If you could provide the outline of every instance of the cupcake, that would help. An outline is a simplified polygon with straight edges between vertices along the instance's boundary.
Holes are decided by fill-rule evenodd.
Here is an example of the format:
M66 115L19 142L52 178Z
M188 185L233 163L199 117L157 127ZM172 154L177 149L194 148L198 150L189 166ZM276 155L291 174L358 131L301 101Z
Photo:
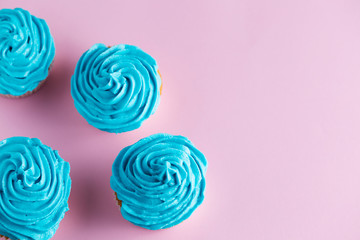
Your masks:
M139 128L145 120L149 118L157 109L160 99L161 79L156 61L149 55L137 47L124 44L108 47L103 44L96 44L81 56L71 80L71 92L75 106L78 111L87 121L91 125L101 130L113 133L119 133L133 130Z
M194 211L204 201L205 181L205 175L207 168L207 162L203 154L185 137L166 134L156 134L141 140L134 144L123 149L119 154L115 160L112 167L112 175L110 181L111 187L115 193L123 217L134 224L147 229L155 230L168 228L178 224L188 218Z
M0 60L0 95L8 97L17 98L27 96L37 91L44 82L48 76L49 71L55 55L55 48L53 38L50 33L47 23L43 20L31 15L28 11L18 8L14 9L0 9L0 51L1 55Z
M50 239L55 233L68 208L68 201L71 185L71 180L69 174L70 168L69 163L65 162L59 155L57 151L52 150L49 146L43 145L39 139L23 137L11 137L0 142L0 236L14 240L29 240Z

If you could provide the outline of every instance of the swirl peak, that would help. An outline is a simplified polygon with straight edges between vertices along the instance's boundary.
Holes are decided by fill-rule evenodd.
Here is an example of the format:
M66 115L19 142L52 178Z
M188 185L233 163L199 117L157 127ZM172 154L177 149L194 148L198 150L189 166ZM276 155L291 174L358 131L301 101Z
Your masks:
M168 228L173 226L187 219L199 205L203 202L205 187L205 176L207 169L207 162L205 156L186 138L182 136L175 136L168 134L155 134L141 140L134 144L123 149L114 161L110 183L112 188L116 193L117 198L121 203L121 212L124 218L138 226L153 230Z
M78 111L87 121L91 125L101 130L114 133L119 133L133 130L139 128L143 122L155 112L160 101L160 94L161 80L156 61L149 55L136 46L122 44L109 47L103 44L96 44L83 54L78 62L73 76L71 82L71 92L75 106Z
M71 185L71 180L69 175L70 169L70 165L60 157L57 151L52 150L49 146L43 145L39 139L23 137L11 137L0 142L0 234L11 239L38 240L36 239L50 239L55 233L68 208L68 201Z
M0 94L4 95L21 96L36 89L42 81L47 78L50 66L53 61L55 54L55 48L54 41L47 24L44 19L40 19L32 15L27 11L20 8L14 9L0 9Z

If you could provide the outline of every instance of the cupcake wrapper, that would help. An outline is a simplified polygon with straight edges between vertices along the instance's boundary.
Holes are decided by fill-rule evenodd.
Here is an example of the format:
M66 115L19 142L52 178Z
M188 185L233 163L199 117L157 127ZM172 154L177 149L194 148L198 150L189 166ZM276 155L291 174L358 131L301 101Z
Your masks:
M10 94L0 94L0 96L7 98L13 99L17 99L27 97L37 92L45 83L48 78L48 77L46 78L40 82L36 88L34 90L26 92L25 94L19 96L15 96ZM54 62L54 59L52 63L51 63L49 68L48 71L49 72L48 75L49 77L49 74Z
M160 76L161 80L160 93L161 96L162 94L163 84L163 80L159 70L157 71Z
M25 94L19 96L9 95L11 94L6 95L0 94L0 96L11 99L15 99L24 98L29 96L37 92L45 83L47 79L46 77L46 79L40 82L39 84L34 90L26 92Z
M114 192L116 202L116 206L119 207L120 207L121 210L122 202L122 201L118 199L117 194L118 193ZM163 231L169 229L169 228L165 229L160 229ZM171 226L170 228L172 228Z
M122 204L122 201L118 199L117 194L118 193L114 192L115 198L117 205L118 206L121 208Z

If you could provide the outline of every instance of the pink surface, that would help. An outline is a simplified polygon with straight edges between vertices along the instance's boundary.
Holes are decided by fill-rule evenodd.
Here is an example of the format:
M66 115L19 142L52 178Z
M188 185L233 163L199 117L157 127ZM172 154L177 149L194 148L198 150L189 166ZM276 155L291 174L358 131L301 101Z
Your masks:
M212 0L160 1L82 1L64 0L60 1L36 0L19 1L1 0L0 7L21 7L47 20L55 39L57 51L53 70L46 85L36 94L28 98L19 100L0 99L0 139L18 135L36 137L59 151L62 157L70 163L73 186L70 198L70 210L53 239L235 239L258 240L300 240L307 239L360 240L360 3L355 0L268 1L250 0L216 1ZM122 148L158 131L188 136L209 159L206 200L190 219L171 229L159 231L144 230L125 221L117 209L109 183L112 162ZM137 45L155 57L158 61L164 82L163 93L158 111L138 130L118 135L102 132L88 125L75 109L70 93L70 78L80 55L92 45L99 42L107 44L127 43Z

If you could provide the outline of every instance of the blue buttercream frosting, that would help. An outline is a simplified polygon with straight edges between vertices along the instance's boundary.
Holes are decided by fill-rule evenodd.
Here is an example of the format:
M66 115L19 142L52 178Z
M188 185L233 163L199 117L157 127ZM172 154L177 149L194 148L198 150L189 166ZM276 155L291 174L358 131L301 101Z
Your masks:
M49 30L47 23L43 20L31 15L28 11L18 8L14 9L0 9L0 94L7 95L20 96L35 89L39 83L47 78L50 66L55 56L55 48L53 38Z
M71 92L75 106L78 111L87 121L91 125L101 130L109 132L118 133L129 131L139 128L143 122L145 120L156 111L160 100L160 94L161 80L156 61L149 55L136 46L126 45L122 44L110 47L108 47L103 44L96 44L83 54L78 62L73 76L71 82Z
M70 165L60 157L57 151L52 150L49 146L43 145L39 139L23 137L11 137L0 142L0 234L14 240L18 239L25 240L43 240L50 239L55 233L68 208L68 201L71 185L71 180L69 175L70 169Z
M134 144L123 149L117 157L113 164L112 171L112 175L110 180L111 188L116 192L118 200L122 201L121 212L124 218L138 226L153 230L168 228L173 226L188 218L199 205L203 202L205 187L205 175L207 168L207 162L205 156L185 137L166 134L156 134L141 140Z

